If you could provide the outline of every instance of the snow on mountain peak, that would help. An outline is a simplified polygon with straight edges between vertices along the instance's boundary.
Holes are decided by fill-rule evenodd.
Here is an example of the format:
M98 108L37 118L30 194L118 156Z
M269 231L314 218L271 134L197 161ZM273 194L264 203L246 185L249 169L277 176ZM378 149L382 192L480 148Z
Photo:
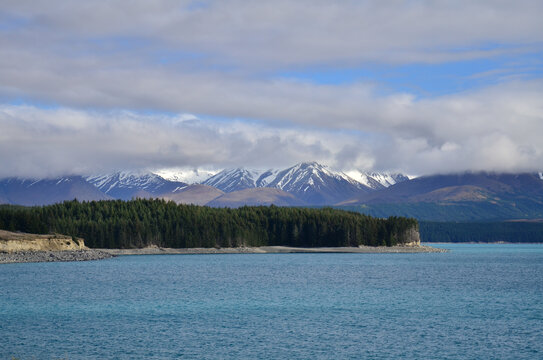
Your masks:
M201 182L206 185L213 186L227 192L257 187L272 187L287 191L307 191L311 188L318 189L324 189L332 182L348 184L361 190L374 189L381 189L402 181L410 179L403 174L391 173L364 172L358 171L343 172L333 170L327 166L314 162L302 162L283 170L263 170L239 168L230 169L226 169L213 175Z
M187 184L180 182L176 182L167 180L156 174L146 171L120 171L115 173L89 176L84 179L95 186L104 193L113 197L128 200L134 197L142 197L154 195L159 195L171 192Z
M312 189L323 189L340 186L355 187L364 191L371 189L382 189L410 178L404 175L396 173L363 172L357 170L345 172L337 171L316 162L302 162L284 170L235 168L219 171L207 169L189 168L173 168L157 170L153 172L145 171L120 171L113 174L93 175L85 179L107 194L111 191L138 188L146 191L155 192L164 187L166 182L175 182L189 184L194 184L198 183L215 187L223 191L228 192L258 187L272 187L287 191L308 191ZM539 176L543 178L543 173Z
M366 186L376 190L386 188L397 183L408 180L411 178L400 173L389 173L385 172L381 173L377 172L364 172L357 170L352 170L345 173L356 181Z
M252 169L236 168L234 169L226 169L203 181L202 184L212 186L226 192L230 192L250 188L261 187L265 187L276 172L273 170L266 170Z
M89 182L93 184L98 188L107 194L111 190L114 188L135 187L143 189L159 185L165 180L159 176L150 172L140 171L118 171L118 172L111 174L92 175L85 178Z
M218 173L218 171L209 169L189 168L170 168L166 169L160 169L153 172L158 175L167 180L172 181L181 182L189 184L196 184L203 183L204 181Z

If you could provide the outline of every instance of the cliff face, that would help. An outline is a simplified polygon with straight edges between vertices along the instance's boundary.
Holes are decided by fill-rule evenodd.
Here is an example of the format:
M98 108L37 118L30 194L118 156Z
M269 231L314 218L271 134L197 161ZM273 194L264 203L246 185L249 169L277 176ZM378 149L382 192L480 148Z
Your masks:
M12 253L26 251L55 251L78 250L83 250L87 249L84 243L83 239L78 238L74 241L71 237L62 235L42 235L23 233L16 233L0 230L0 252Z

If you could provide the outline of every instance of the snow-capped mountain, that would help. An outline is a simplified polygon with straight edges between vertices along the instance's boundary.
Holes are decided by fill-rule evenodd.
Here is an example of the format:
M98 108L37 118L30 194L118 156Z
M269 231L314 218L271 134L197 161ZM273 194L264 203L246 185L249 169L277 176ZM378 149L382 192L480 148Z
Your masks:
M228 193L249 189L275 188L290 194L300 200L299 204L316 205L332 205L349 199L358 198L365 193L384 188L409 178L400 174L388 174L353 172L345 173L336 171L315 162L304 162L283 170L229 169L217 172L211 170L180 168L161 170L153 172L145 171L122 171L110 174L95 175L83 177L65 177L52 180L0 179L0 203L11 203L33 205L39 205L76 198L83 200L116 199L128 200L139 197L145 198L158 197L182 202L189 201L204 204L217 194L202 196L206 191L192 189L188 192L181 194L189 183L207 185ZM259 201L269 198L269 192L260 194L258 191L250 195Z
M104 193L114 198L126 200L129 200L135 197L149 197L161 195L168 193L174 192L187 186L185 182L180 182L167 180L156 174L148 172L140 172L122 171L112 174L96 175L85 177L87 181L95 186Z
M516 174L472 173L426 176L410 180L408 176L390 173L338 172L314 162L301 163L284 170L256 170L238 169L224 170L203 181L205 185L188 185L184 182L172 181L150 172L119 172L107 175L82 176L69 176L52 179L32 179L8 178L0 179L0 203L27 205L42 205L77 199L82 201L114 199L128 200L137 197L148 197L168 199L181 203L190 203L221 206L240 206L244 204L282 204L292 206L317 205L343 205L356 206L364 204L429 203L465 201L481 204L492 203L494 207L508 201L512 204L509 210L516 208L517 213L510 211L510 217L526 216L518 212L532 209L531 216L539 215L543 198L543 172ZM493 216L505 216L497 211ZM412 213L401 214L408 216Z
M401 173L390 173L364 172L356 170L347 172L334 171L326 166L313 162L305 162L284 170L260 170L239 168L233 169L227 169L219 172L201 182L203 184L215 187L223 191L228 192L237 191L249 188L258 187L274 187L287 191L302 192L304 187L308 189L312 187L323 186L323 180L320 175L324 176L329 183L333 178L337 181L348 183L363 191L370 189L377 190L382 189L403 181L409 180L411 178Z
M230 192L242 190L250 188L261 187L267 187L267 185L274 177L277 171L273 170L258 170L238 168L236 169L226 169L207 179L202 184L215 187L225 192Z
M315 162L308 162L304 163L300 163L292 167L278 172L274 179L268 183L267 187L271 187L280 189L294 195L309 204L314 205L333 204L358 195L361 193L370 191L370 189L354 180L344 173L332 171L327 167Z
M256 170L239 168L223 170L202 183L214 187L226 192L230 192L259 187L277 188L293 195L307 203L313 205L331 204L357 195L361 192L370 191L367 187L351 178L344 173L332 171L327 167L314 162L308 162L299 164L284 170Z
M372 189L377 190L383 189L395 184L408 180L410 180L410 177L400 173L390 173L368 172L364 172L356 170L346 172L347 175L358 182Z
M164 179L171 181L177 182L181 182L189 184L198 184L202 183L219 172L215 170L194 168L171 168L169 169L163 169L152 172L157 175L158 175Z

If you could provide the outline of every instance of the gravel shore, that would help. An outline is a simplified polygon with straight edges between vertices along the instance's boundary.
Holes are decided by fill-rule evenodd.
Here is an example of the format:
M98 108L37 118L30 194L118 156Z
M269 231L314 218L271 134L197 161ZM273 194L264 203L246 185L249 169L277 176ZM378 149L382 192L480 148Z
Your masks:
M169 248L152 247L137 249L99 249L114 255L147 255L170 254L218 254L269 253L438 253L447 252L447 250L435 248L427 246L403 246L381 247L362 246L358 247L331 247L305 248L281 246L264 246L262 247L217 248L181 248L183 249Z
M43 262L56 262L79 261L87 261L104 259L114 257L114 255L104 251L91 249L91 250L58 251L26 251L10 253L0 253L0 263Z
M105 259L117 256L132 255L138 255L183 254L187 255L194 254L262 254L285 253L434 253L447 252L447 250L435 248L427 246L409 246L375 247L364 246L358 247L336 247L304 248L281 246L266 246L262 247L217 248L186 248L182 249L168 248L152 247L137 249L97 249L66 251L26 251L11 253L0 253L0 264L5 263L40 262L53 262L84 261Z

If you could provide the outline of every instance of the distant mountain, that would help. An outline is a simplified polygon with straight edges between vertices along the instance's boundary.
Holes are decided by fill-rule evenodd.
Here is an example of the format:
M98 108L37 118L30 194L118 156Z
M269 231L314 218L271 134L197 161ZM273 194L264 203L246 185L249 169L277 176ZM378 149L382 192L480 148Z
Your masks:
M338 205L360 210L378 216L388 216L393 215L412 216L422 220L451 220L456 221L490 219L535 218L543 216L543 180L539 174L528 174L463 173L463 174L425 176L396 184L388 188L365 194L353 199L342 202Z
M368 172L354 171L350 171L345 173L356 181L372 189L377 190L383 189L400 182L406 181L410 179L409 177L403 174L399 173L388 173Z
M173 168L171 169L165 169L154 171L153 173L163 178L163 179L175 182L180 182L190 184L198 184L202 183L206 180L215 175L218 171L207 170L209 169L189 168Z
M111 174L89 176L85 178L90 184L92 184L101 191L109 196L116 199L129 200L135 197L140 197L144 198L153 197L173 192L187 186L188 184L181 182L167 180L158 175L147 172L132 172L124 171Z
M167 200L171 200L179 204L184 204L205 205L224 194L224 192L216 188L210 186L198 184L194 184L178 190L174 192L163 195L162 198Z
M265 187L278 171L272 170L255 170L239 168L234 169L227 169L220 172L202 182L202 184L215 187L225 192L230 192L259 187Z
M397 202L440 201L483 201L514 197L543 196L543 180L536 174L504 174L482 173L464 173L462 174L425 176L402 182L383 190L365 194L360 198L360 202L369 203Z
M344 173L332 171L327 167L314 162L305 162L283 170L253 170L240 168L223 170L202 183L214 187L226 192L232 192L247 189L264 187L269 188L277 188L293 195L308 205L328 205L351 198L373 189L351 178Z
M305 203L293 195L279 189L269 188L251 188L227 193L207 203L208 206L219 207L229 207L233 208L240 207L245 205L250 206L270 205L283 206L301 206L306 205Z
M81 176L72 176L53 179L41 179L35 180L12 178L0 179L0 198L6 203L31 206L34 205L43 205L56 203L76 198L81 201L104 200L112 199L111 197L105 194L88 182Z
M188 185L184 182L168 180L156 174L147 172L118 172L113 174L82 177L71 176L54 179L37 179L33 180L13 178L0 179L0 203L27 205L43 205L75 199L88 200L147 198L162 198L181 203L191 203L203 205L237 207L243 205L312 206L336 206L380 217L397 216L415 217L421 220L446 221L462 221L543 218L543 173L507 174L485 173L469 173L425 176L408 180L406 175L398 174L354 172L343 173L314 162L306 162L281 170L252 170L239 168L222 171L205 180L203 184Z
M290 168L277 172L274 179L267 184L267 187L277 188L287 192L295 196L310 205L320 205L333 204L346 199L371 191L371 189L359 183L343 173L332 171L328 168L315 162L308 162L298 164Z

